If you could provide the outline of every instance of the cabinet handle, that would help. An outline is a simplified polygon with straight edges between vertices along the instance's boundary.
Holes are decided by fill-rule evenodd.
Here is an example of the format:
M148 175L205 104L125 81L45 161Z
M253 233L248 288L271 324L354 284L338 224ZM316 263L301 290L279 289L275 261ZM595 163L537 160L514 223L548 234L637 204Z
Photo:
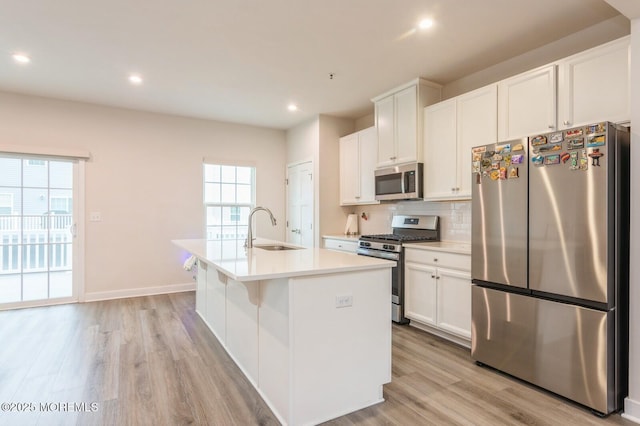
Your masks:
M436 276L432 274L431 276L432 278L436 278Z
M452 187L451 190L453 192L455 192L456 188Z
M434 258L433 261L436 262L439 260L436 258Z
M391 159L389 160L394 160L397 158L394 156L389 158Z
M554 129L556 127L553 125L548 125L549 130L550 129Z
M437 281L438 280L440 279L440 276L437 276L435 277Z
M571 123L567 120L566 120L562 122L564 123L563 124L567 126Z

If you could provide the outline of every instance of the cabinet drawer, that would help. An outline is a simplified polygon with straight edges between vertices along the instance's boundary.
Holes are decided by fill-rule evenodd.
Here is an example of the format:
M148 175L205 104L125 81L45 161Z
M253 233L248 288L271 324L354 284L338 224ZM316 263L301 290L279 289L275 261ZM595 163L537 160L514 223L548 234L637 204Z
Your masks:
M347 241L335 239L324 239L324 248L334 250L344 251L352 253L356 253L357 247L358 245L356 241Z
M431 265L439 267L469 271L471 270L471 259L469 255L464 254L454 253L407 248L405 251L405 262L414 262Z

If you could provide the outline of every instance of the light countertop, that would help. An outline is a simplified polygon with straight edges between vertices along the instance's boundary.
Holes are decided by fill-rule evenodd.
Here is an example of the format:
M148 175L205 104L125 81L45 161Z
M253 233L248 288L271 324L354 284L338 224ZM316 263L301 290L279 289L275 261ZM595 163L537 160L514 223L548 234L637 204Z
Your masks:
M408 243L404 243L403 246L407 248L413 248L425 250L432 250L439 251L462 254L471 255L471 244L469 243L453 242L441 241L439 242Z
M251 281L298 276L318 275L352 271L389 268L395 266L395 262L364 256L358 256L348 253L318 248L304 248L297 250L290 250L270 251L255 247L246 251L243 245L243 241L207 241L203 239L172 240L176 245L235 280L240 281ZM292 247L296 246L282 242L259 238L254 241L254 246L262 244L278 244Z

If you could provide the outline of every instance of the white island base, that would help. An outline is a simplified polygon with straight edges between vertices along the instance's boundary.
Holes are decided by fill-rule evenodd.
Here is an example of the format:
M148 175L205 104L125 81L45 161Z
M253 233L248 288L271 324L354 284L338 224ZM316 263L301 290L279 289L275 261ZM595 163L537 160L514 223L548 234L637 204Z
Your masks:
M317 424L383 401L383 384L391 382L391 268L379 265L373 269L350 270L340 256L353 256L353 261L360 262L364 257L320 249L307 249L315 253L259 253L265 256L289 256L292 260L297 256L329 256L342 261L344 271L315 273L307 271L302 275L264 279L254 280L229 274L218 264L199 256L196 301L196 310L282 423L292 425Z

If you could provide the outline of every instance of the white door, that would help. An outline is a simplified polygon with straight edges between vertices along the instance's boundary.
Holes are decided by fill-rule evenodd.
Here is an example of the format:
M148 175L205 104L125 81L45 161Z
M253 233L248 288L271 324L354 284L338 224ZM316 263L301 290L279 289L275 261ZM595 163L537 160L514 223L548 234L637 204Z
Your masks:
M76 222L79 206L79 188L80 174L78 161L33 157L5 156L0 156L0 308L33 306L77 301L79 277L74 272L74 264L78 264L77 229Z
M396 152L394 160L395 163L401 163L417 161L417 86L411 86L401 91L394 95L395 101L395 118Z
M313 173L313 163L310 161L304 163L288 166L287 175L287 241L291 243L308 247L313 247L314 243L314 228L313 213L314 209L313 204L314 196Z
M502 81L498 83L498 141L505 141L551 131L556 130L556 69L555 64L533 70Z
M443 199L450 198L455 195L456 179L456 148L457 144L456 125L456 100L452 99L429 106L424 109L424 147L423 151L424 159L424 199Z
M437 324L438 327L466 338L471 338L471 278L470 273L439 268L437 271Z
M360 184L359 137L357 133L340 138L339 142L340 164L340 195L341 205L350 205L360 203Z
M389 96L375 103L375 118L377 133L378 144L377 155L377 167L395 164L395 117L394 96Z
M493 84L460 96L457 99L457 173L456 196L460 198L471 198L471 190L472 178L471 171L472 167L471 160L472 156L471 149L475 146L496 143L497 139L497 85Z
M374 177L377 160L377 133L375 127L371 127L358 133L359 143L359 159L360 183L359 185L360 193L359 203L378 203L375 199L375 182Z
M570 57L560 62L559 67L559 88L558 92L559 114L559 124L562 129L606 120L614 122L630 121L630 87L629 38L624 38Z
M405 265L405 317L427 324L436 326L436 316L437 308L436 301L437 297L436 282L436 268L428 265L408 262Z

